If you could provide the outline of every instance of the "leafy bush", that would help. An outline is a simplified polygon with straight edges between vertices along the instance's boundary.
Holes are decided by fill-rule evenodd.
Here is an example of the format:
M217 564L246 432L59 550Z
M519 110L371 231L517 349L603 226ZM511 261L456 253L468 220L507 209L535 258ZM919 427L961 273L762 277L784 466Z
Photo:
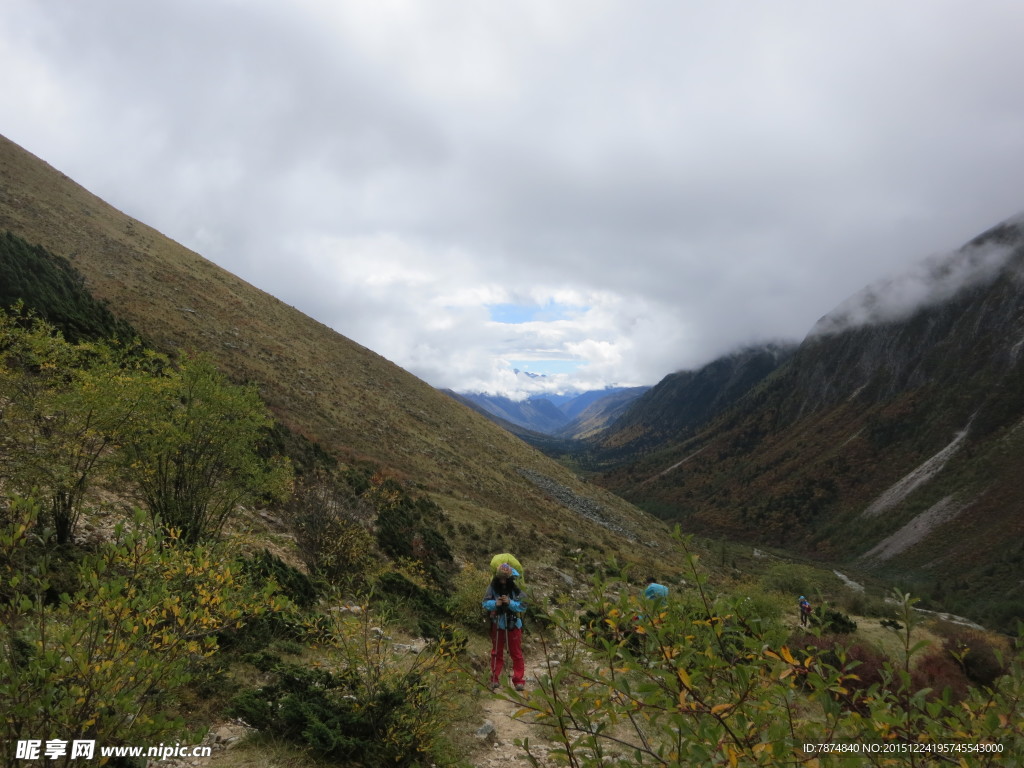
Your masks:
M482 606L482 597L491 578L489 571L468 564L453 579L453 588L449 602L449 614L453 622L462 627L484 633L488 632L489 622Z
M255 590L266 588L272 589L278 597L278 610L254 616L242 626L229 628L217 635L218 644L223 648L238 653L254 653L275 641L286 642L303 636L309 608L313 606L318 597L315 587L306 575L285 563L266 549L255 555L242 556L238 561L240 579Z
M272 667L273 682L235 697L229 713L242 718L264 733L302 745L319 758L361 765L429 766L444 747L443 735L448 723L451 702L459 684L444 644L417 654L397 656L384 631L366 614L339 619L319 637L332 668L314 668L282 663Z
M20 567L19 551L44 532L38 525L38 505L20 499L12 504L14 523L0 530L0 573L6 589L0 590L0 701L4 701L4 717L0 719L0 742L8 744L32 734L50 735L64 739L95 739L106 745L156 743L183 734L185 720L174 712L175 698L217 650L216 636L278 606L271 589L251 590L245 580L238 579L225 552L203 547L188 549L143 531L143 516L137 516L132 525L119 527L114 539L78 560L77 589L48 604L45 561Z
M396 560L412 559L420 563L430 577L442 584L446 582L454 565L453 554L441 530L448 522L441 507L426 497L413 497L395 480L376 475L365 494L377 511L376 523L377 539L380 549Z
M865 592L851 590L847 590L837 602L846 613L855 615L889 620L893 620L896 613L896 606L890 601L878 596L871 595Z
M1003 651L981 632L968 628L947 625L943 642L943 649L951 657L956 659L968 679L976 685L991 686L997 678L1006 673L1007 665Z
M240 562L243 572L256 581L273 581L278 585L280 594L301 608L309 608L315 603L319 596L316 588L308 576L283 561L265 549L254 555L243 557Z
M817 606L811 616L812 624L821 627L823 632L831 634L850 634L856 631L858 625L850 617L837 610L827 606Z
M327 588L343 592L355 592L366 589L379 567L380 557L369 529L374 512L368 501L359 497L345 482L335 479L324 473L312 473L298 483L287 506L288 517L295 534L300 554L312 575Z
M759 624L766 627L777 625L789 608L789 604L774 593L769 593L757 588L742 588L734 591L733 596L743 608L744 614L750 622Z
M389 571L380 575L376 587L374 596L384 607L391 607L403 613L403 619L407 621L411 619L415 624L410 628L427 638L440 638L442 634L442 625L451 618L444 597L437 589L429 589L414 582L399 572Z
M0 474L7 479L8 488L45 499L46 521L53 529L58 545L71 544L85 498L94 480L112 459L120 432L136 411L136 403L126 395L129 383L146 377L128 353L103 344L71 344L52 326L34 317L21 318L0 313L0 399L5 405L0 411L0 430L7 436L0 448Z
M809 596L824 593L838 592L843 585L833 573L797 563L778 563L771 566L760 578L760 586L765 590L774 591L793 596L794 606L797 595L805 594Z
M228 516L241 504L255 504L269 497L281 498L290 487L291 469L285 460L261 457L260 446L273 421L254 386L232 386L207 358L185 358L178 367L161 377L138 382L141 389L134 394L137 408L132 427L121 435L122 470L152 517L189 544L218 538Z
M85 287L85 280L67 259L54 255L41 246L31 244L8 231L0 235L0 309L5 309L21 302L62 332L63 336L73 343L116 337L126 342L138 335L129 324L114 317L105 305L94 299Z

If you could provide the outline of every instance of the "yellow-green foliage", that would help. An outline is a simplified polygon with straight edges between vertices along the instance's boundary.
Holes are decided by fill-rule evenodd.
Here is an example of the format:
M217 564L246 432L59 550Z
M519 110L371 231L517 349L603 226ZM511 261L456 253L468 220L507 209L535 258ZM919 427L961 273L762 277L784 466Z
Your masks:
M8 482L8 488L27 493L35 489L45 497L45 515L61 545L71 541L85 496L94 478L102 472L113 454L119 430L133 417L134 404L125 395L125 383L138 372L138 365L128 365L121 350L102 344L70 344L48 324L31 317L0 313L0 400L4 407L0 411L0 471Z
M482 607L482 601L485 590L492 577L490 571L479 568L470 563L463 567L453 579L453 588L450 600L450 612L452 619L462 626L486 631L489 625Z
M288 515L294 531L299 552L311 574L324 586L342 593L364 591L380 569L381 556L369 528L375 512L369 501L360 497L342 479L330 477L325 473L314 473L297 483L288 505Z
M255 387L232 386L207 358L185 358L178 367L163 376L140 382L144 396L139 398L137 414L130 429L125 429L121 437L124 471L154 518L159 518L166 527L177 529L185 542L194 543L218 536L227 517L238 505L251 503L265 496L283 497L290 488L291 471L284 460L266 459L259 454L260 441L272 423Z
M132 525L119 527L114 539L81 559L73 569L77 588L53 598L45 577L48 548L47 532L40 528L38 505L26 499L11 502L0 536L0 696L0 743L11 745L18 739L93 739L102 746L167 742L182 731L183 720L173 714L176 693L191 679L204 660L217 652L216 635L239 628L247 620L278 608L272 584L259 591L238 575L223 552L205 546L190 548L142 530L144 518L138 515ZM15 753L5 749L0 760L9 765Z
M190 544L218 536L228 515L239 505L287 494L292 476L285 460L261 456L260 446L272 422L256 388L232 385L207 359L185 357L176 367L160 356L138 348L124 350L105 343L69 344L46 322L0 313L0 473L9 480L9 488L22 493L33 492L45 498L48 519L60 544L70 543L89 488L100 475L109 478L115 458L120 464L125 491L136 494L149 513Z

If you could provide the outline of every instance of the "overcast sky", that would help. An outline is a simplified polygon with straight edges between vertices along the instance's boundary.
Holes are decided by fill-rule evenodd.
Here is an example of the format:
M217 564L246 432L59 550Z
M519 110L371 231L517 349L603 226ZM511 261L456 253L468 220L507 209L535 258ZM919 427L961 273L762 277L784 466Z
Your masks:
M865 286L951 248L1024 209L1024 4L1016 0L783 1L719 0L274 0L4 0L0 8L0 132L122 210L436 386L468 391L513 391L512 368L551 374L549 384L583 386L654 384L671 371L698 366L743 344L805 337L818 319Z

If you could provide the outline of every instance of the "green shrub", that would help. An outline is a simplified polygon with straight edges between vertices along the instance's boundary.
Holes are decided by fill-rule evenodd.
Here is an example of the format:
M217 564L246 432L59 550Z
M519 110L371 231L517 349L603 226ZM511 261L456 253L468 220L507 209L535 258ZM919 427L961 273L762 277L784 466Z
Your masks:
M8 230L0 235L0 309L6 309L20 302L60 330L65 338L72 342L116 338L128 342L138 335L128 323L114 317L105 304L96 300L85 287L85 279L66 258L52 254L41 246L30 244Z
M332 619L319 638L331 669L280 663L271 666L272 683L236 695L228 713L243 719L266 734L301 745L321 759L368 766L430 766L444 747L444 735L459 680L453 672L447 647L442 644L415 654L397 655L384 630L373 622L380 620L366 614Z
M451 620L444 596L439 590L426 588L414 582L399 572L389 571L380 575L374 591L374 599L385 608L400 612L409 629L427 638L440 638L442 634L442 625Z
M440 584L446 584L454 567L454 556L441 530L448 522L441 507L427 497L413 497L395 480L374 475L371 485L364 495L377 511L376 522L377 541L382 551L397 561L411 559L419 563L429 576Z
M255 385L239 386L230 383L209 358L186 357L163 377L138 380L138 390L130 394L137 402L133 421L121 432L121 472L152 517L188 544L218 539L226 520L241 505L256 505L270 498L281 498L290 487L292 476L290 464L281 457L266 459L260 450L273 422Z
M468 564L453 578L453 588L448 601L448 612L453 622L464 628L486 634L490 625L482 606L483 595L491 578L490 572Z
M0 721L0 743L9 744L28 735L66 739L93 739L110 746L168 741L184 734L184 718L175 711L177 697L217 651L217 636L278 607L271 587L254 591L245 579L239 579L225 553L209 547L187 548L143 531L144 516L137 515L132 526L119 527L114 539L78 560L76 582L82 586L48 603L45 561L19 568L18 552L38 533L38 506L24 500L12 504L17 522L0 530L0 575L8 588L0 599L0 693L4 714Z
M895 616L896 608L892 602L878 596L871 595L865 592L848 590L837 600L838 604L846 613L861 616L892 620Z
M319 597L316 587L307 575L287 564L277 556L265 549L254 555L242 557L241 566L244 573L256 582L274 581L279 586L279 593L301 608L310 608Z
M374 512L369 501L357 495L344 480L321 471L305 476L296 486L286 510L298 545L299 552L309 571L325 590L343 593L358 593L366 589L380 568L380 553L369 530Z
M820 627L822 632L832 634L851 634L857 630L857 623L848 616L837 610L826 606L817 606L811 615L811 621L813 625Z

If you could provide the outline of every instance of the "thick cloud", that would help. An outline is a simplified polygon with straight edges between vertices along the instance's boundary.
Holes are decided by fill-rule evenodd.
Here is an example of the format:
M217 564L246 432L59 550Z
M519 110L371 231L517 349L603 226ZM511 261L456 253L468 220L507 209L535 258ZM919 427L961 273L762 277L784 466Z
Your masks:
M619 0L501 3L395 0L366 3L93 0L88 3L8 0L0 27L0 66L9 75L0 109L1 131L110 202L438 386L506 391L514 386L513 361L573 361L551 380L561 385L648 384L748 342L804 336L817 320L864 286L954 247L1024 207L1024 100L1016 81L1024 56L1016 36L1024 21L1024 5L920 0L902 3L629 3ZM522 324L492 320L494 306L557 307Z

